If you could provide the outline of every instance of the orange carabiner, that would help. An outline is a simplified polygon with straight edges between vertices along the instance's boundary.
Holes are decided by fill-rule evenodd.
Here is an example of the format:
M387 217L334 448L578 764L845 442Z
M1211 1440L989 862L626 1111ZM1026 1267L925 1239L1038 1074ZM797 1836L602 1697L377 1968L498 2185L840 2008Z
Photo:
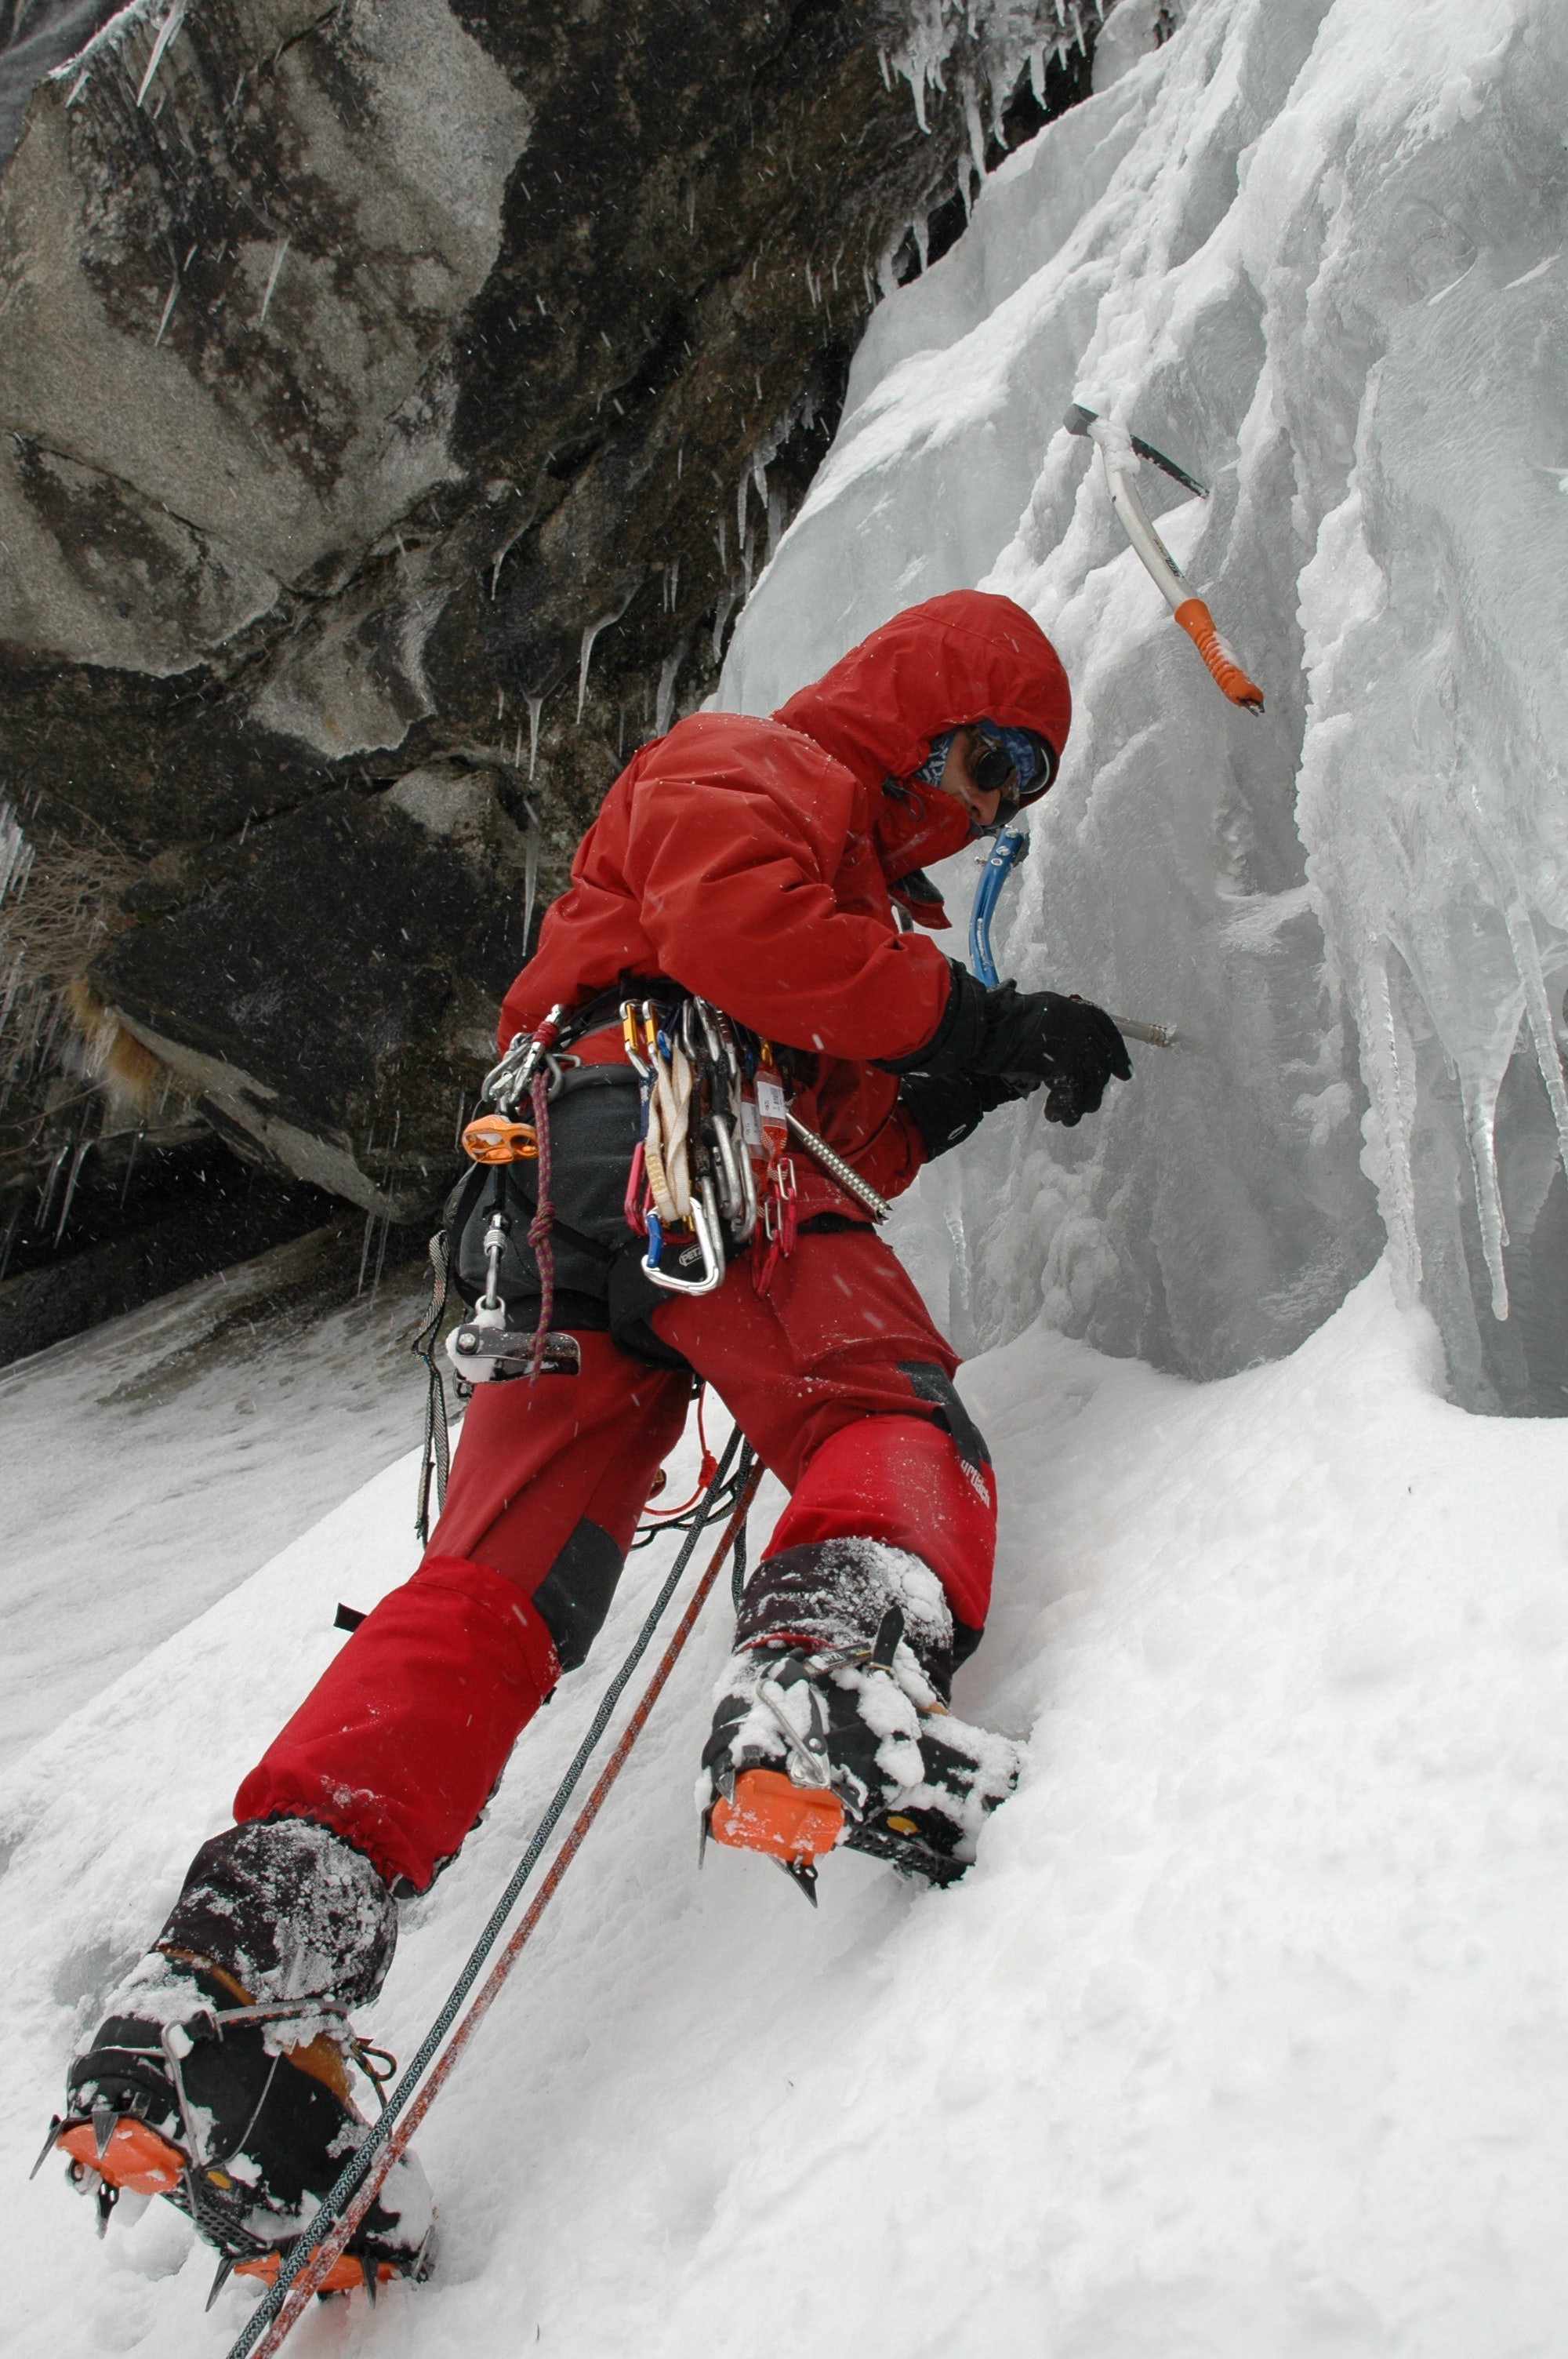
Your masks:
M538 1151L536 1136L534 1125L510 1121L498 1114L486 1114L468 1123L461 1135L461 1146L470 1158L479 1163L493 1165L536 1158Z

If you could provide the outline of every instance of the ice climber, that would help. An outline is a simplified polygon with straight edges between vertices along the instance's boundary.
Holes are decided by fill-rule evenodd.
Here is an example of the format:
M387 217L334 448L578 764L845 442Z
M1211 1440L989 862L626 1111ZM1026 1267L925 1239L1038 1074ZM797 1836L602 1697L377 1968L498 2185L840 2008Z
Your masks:
M987 1449L952 1384L957 1360L862 1205L803 1151L758 1161L763 1218L707 1292L670 1291L643 1274L650 1240L627 1223L641 1099L623 1035L623 1003L674 1033L692 1007L790 1093L790 1108L885 1197L973 1130L988 1109L1043 1088L1047 1116L1075 1124L1130 1067L1112 1019L1077 998L984 986L896 916L945 922L924 869L1047 791L1068 734L1070 691L1056 654L1032 619L1007 598L959 591L899 614L767 720L702 711L641 749L610 790L500 1016L503 1047L563 1007L548 1113L552 1326L576 1340L576 1374L478 1386L468 1408L443 1513L417 1571L368 1615L238 1789L234 1825L201 1846L166 1924L70 2073L60 2142L105 2209L119 2186L171 2193L228 2262L266 2276L363 2132L350 2094L351 2011L375 1998L393 1956L398 1898L425 1891L475 1823L523 1727L594 1643L657 1469L683 1430L695 1376L712 1384L790 1499L746 1590L699 1776L699 1806L715 1838L780 1856L800 1875L837 1839L934 1873L954 1873L1017 1772L1013 1747L945 1713L953 1671L980 1640L989 1598L997 1496ZM350 2247L354 2274L419 2269L431 2212L419 2166L405 2156ZM541 1260L516 1223L507 1247L507 1305L540 1310Z

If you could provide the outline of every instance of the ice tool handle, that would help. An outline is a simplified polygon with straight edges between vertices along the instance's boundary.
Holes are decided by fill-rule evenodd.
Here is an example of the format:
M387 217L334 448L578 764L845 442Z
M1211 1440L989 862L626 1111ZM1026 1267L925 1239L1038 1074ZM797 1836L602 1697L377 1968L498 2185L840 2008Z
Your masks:
M979 981L989 988L997 988L1000 981L990 940L990 926L1002 887L1011 872L1028 853L1028 839L1022 830L1010 825L999 831L983 863L971 912L968 943L970 967ZM1125 1038L1163 1048L1178 1046L1180 1036L1174 1027L1113 1016L1111 1019Z
M1007 825L998 832L984 860L972 907L968 940L970 968L977 977L987 988L996 988L1000 981L990 943L990 926L1003 885L1013 867L1026 856L1029 847L1027 835L1016 825Z
M1262 691L1245 672L1217 630L1206 603L1193 591L1163 545L1145 510L1135 484L1141 460L1146 459L1200 497L1207 497L1206 488L1152 446L1079 404L1069 408L1064 422L1068 431L1092 440L1099 450L1112 503L1135 551L1170 606L1175 621L1192 639L1216 683L1230 701L1260 715L1264 709Z

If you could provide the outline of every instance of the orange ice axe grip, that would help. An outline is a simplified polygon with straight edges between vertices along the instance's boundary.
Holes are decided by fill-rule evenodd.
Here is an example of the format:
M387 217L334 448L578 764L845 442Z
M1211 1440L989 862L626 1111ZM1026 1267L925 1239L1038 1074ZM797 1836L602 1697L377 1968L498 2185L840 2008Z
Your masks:
M786 1861L812 1860L833 1848L842 1832L844 1817L841 1802L829 1787L799 1787L780 1771L758 1767L739 1773L732 1801L719 1796L712 1806L708 1829L715 1842L758 1852Z
M1259 713L1263 710L1262 691L1239 667L1233 654L1218 632L1205 601L1195 594L1182 601L1173 608L1173 619L1193 641L1218 688L1232 702Z

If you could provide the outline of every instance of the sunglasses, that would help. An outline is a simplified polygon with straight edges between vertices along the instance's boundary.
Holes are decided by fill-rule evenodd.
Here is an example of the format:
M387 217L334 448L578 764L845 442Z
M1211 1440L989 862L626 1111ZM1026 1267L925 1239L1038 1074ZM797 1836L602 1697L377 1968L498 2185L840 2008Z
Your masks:
M979 752L971 759L968 769L976 786L982 794L997 793L1010 815L1043 798L1054 782L1058 765L1055 751L1045 738L1033 732L1011 733L1026 740L1034 760L1028 777L1021 785L1012 754L1005 745L981 735Z

